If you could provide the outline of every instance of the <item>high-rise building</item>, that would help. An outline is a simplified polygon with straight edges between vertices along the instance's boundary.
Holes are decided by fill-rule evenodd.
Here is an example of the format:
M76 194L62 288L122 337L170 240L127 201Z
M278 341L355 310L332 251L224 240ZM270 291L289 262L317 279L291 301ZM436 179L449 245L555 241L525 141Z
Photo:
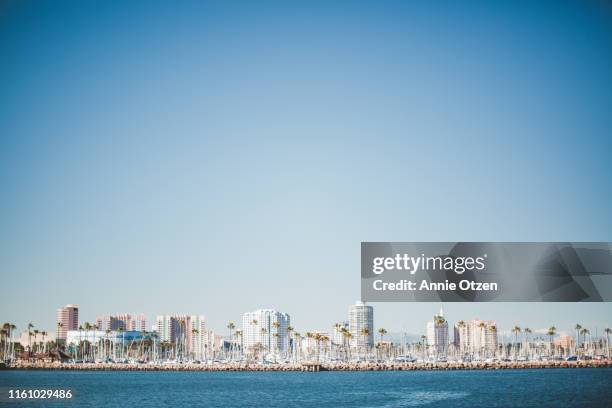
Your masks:
M351 341L351 346L359 348L364 347L372 347L374 343L373 307L366 305L362 302L359 301L349 307L349 330L352 336Z
M427 344L428 344L430 353L436 356L446 355L449 341L448 330L448 323L444 317L442 308L441 307L439 314L434 315L432 320L427 323Z
M56 337L57 341L62 342L66 341L67 335L68 330L78 330L78 305L69 304L61 308L56 310Z
M456 345L462 353L481 353L490 354L495 352L498 344L497 335L497 326L495 321L486 321L476 319L469 321L460 321L454 324L454 341Z
M188 336L188 349L192 354L193 357L197 359L206 359L212 356L214 341L214 332L206 330L205 320L204 316L196 316L194 315L189 317L188 323L190 328L191 336Z
M254 353L257 345L262 346L266 352L276 353L288 350L289 346L289 337L286 328L290 326L290 315L271 309L260 309L253 312L244 313L242 319L242 346L244 351L250 354Z
M106 315L98 316L96 320L98 329L104 331L109 330L113 331L121 329L125 331L146 331L146 317L142 314L138 315L134 314L117 314L115 315Z
M201 359L209 356L210 341L206 341L210 337L206 329L204 316L198 315L159 315L156 319L156 329L160 341L176 344L178 349L183 357Z

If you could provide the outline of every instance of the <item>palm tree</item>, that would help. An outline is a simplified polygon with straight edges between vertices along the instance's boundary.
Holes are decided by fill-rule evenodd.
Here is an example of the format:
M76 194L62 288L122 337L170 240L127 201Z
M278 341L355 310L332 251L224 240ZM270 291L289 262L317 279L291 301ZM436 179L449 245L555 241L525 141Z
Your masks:
M46 345L45 338L46 337L48 333L46 331L42 331L41 333L43 346L43 353L46 353L47 349Z
M347 342L348 346L347 351L348 349L348 355L349 361L352 357L352 352L351 345L353 342L353 337L354 337L353 333L350 332L350 330L347 330L347 335L346 333L347 338Z
M309 360L311 357L312 350L311 349L312 340L315 336L314 334L310 332L306 332L305 338L306 336L307 340L307 351L308 355L307 356Z
M79 333L79 341L78 346L77 346L75 351L77 355L77 359L79 358L78 356L79 350L83 351L82 350L81 346L82 338L83 325L79 325L78 329Z
M92 325L93 335L93 341L95 346L94 353L94 360L97 358L96 355L97 354L99 358L99 338L98 340L96 339L97 331L99 330L100 326L96 323Z
M258 320L254 319L250 322L250 324L252 327L253 332L255 330L255 326L257 326L258 322ZM261 335L260 338L261 340Z
M590 331L586 328L582 328L580 332L580 333L583 337L583 341L585 346L585 352L589 350L589 343L587 340L587 335L591 334L590 333Z
M91 323L87 322L85 322L84 326L86 334L85 336L87 343L86 353L88 360L90 357L90 347L91 343L89 341L88 337L89 331L93 329L93 325ZM95 332L94 335L95 337Z
M230 352L230 360L234 359L233 358L233 332L235 329L235 325L234 323L230 321L227 326L228 330L229 330L230 344L229 350Z
M63 326L63 323L59 322L57 322L56 325L56 342L58 341L60 336L60 332Z
M39 349L40 345L38 341L39 330L36 329L33 331L34 335L34 343L33 348L35 352L39 352Z
M530 348L530 343L529 345L530 338L529 338L532 331L530 328L526 327L523 330L525 337L526 349L526 353L529 354Z
M315 341L315 357L316 361L319 361L320 355L320 350L321 334L319 333L315 333L313 336L313 337Z
M7 322L3 324L2 328L5 338L4 348L3 353L3 359L7 361L12 360L14 345L12 339L13 332L16 328L15 325Z
M7 357L8 351L7 353L9 341L8 340L9 327L9 323L4 323L1 329L0 330L0 343L3 343L2 356L1 354L0 361L4 361L8 359Z
M9 348L9 353L11 360L12 360L14 356L15 346L14 341L13 343L12 338L14 331L15 331L17 326L13 324L9 324L9 332L8 334L10 343Z
M379 344L382 346L383 341L385 333L386 334L387 334L387 330L383 328L379 328L378 331L378 333L380 337ZM376 349L379 350L380 348Z
M554 349L553 338L555 335L557 330L555 326L551 326L548 330L547 333L550 338L551 349L552 349L551 355L554 356Z
M265 340L265 336L267 333L266 327L265 329L263 326L260 330L260 340L262 351L261 356L262 360L261 361L263 362L266 352L266 348L267 348L264 342Z
M192 338L192 339L198 335L200 331L196 328L192 328L191 332ZM198 354L200 354L200 356L197 356L193 355L192 358L201 358L201 349ZM194 353L193 349L191 352L192 353ZM192 346L194 342L192 340ZM198 344L200 344L199 341Z
M514 326L511 331L514 335L514 341L513 345L514 353L513 352L515 361L516 360L518 347L517 341L518 343L518 335L521 331L521 328L518 326Z
M31 347L31 343L32 329L35 327L33 323L31 322L27 324L28 334L28 348L30 351Z
M378 331L378 333L380 337L380 342L382 342L384 337L387 333L387 330L383 328L379 328Z
M301 360L302 356L301 354L302 340L303 339L300 333L296 331L293 334L294 339L296 343L294 348L295 352L295 360L296 362Z
M124 345L125 341L124 330L123 326L121 326L116 330L121 334L122 338L122 342L120 352L120 356L123 360L124 356Z
M182 361L184 357L185 351L186 334L185 331L186 322L184 318L179 318L178 320L179 334L179 350L177 353L177 357Z
M328 336L324 334L320 334L319 337L319 342L321 343L325 346L323 350L324 358L327 354L328 350L329 339L329 336Z
M151 332L149 336L151 341L151 345L152 353L151 359L155 361L156 359L157 361L157 347L156 349L158 335L157 332Z
M279 341L280 335L278 332L274 332L276 333L272 333L272 337L274 338L274 347L276 351L278 348L277 346ZM277 358L277 351L276 353L275 351L274 356L275 362Z
M278 329L280 326L281 325L277 322L275 321L271 323L272 328L274 329L274 333L271 335L275 338L274 347L274 351L275 357L278 351L278 341L277 341L279 337L278 334ZM277 334L277 336L274 336L274 334Z
M493 325L489 327L490 330L495 339L495 342L497 342L497 332L498 330L496 325ZM496 350L494 348L492 353L493 355L493 357L495 357Z
M111 330L107 328L105 331L105 338L103 344L103 351L105 358L109 357L110 352L109 354L110 342L109 337Z
M28 356L32 355L31 354L32 349L31 344L31 339L32 333L31 329L35 328L34 327L34 325L31 321L27 326L28 332Z
M340 330L343 327L341 323L338 323L334 324L334 336L339 335L340 335Z
M369 345L368 343L370 331L369 330L367 327L363 327L361 330L360 334L363 336L363 342L366 354L366 360L368 359L369 355L369 349L368 351Z
M444 317L439 315L435 315L437 316L434 316L434 321L436 325L443 325L446 321Z
M243 333L242 330L236 330L235 333L236 337L239 339L240 345L240 349L243 354L242 337Z
M421 335L420 338L422 342L422 344L423 360L427 359L426 358L426 342L427 338L425 335Z
M439 327L444 325L446 321L446 320L443 316L439 315L435 315L433 319L435 327ZM444 348L441 350L439 350L439 346L435 340L435 345L434 343L436 358L437 358L440 352L440 351L444 353L446 352L445 347L445 345L441 346Z
M349 360L350 358L350 345L351 347L350 340L352 336L352 335L349 330L345 327L342 327L341 329L343 344L343 348L345 356L345 360Z
M13 334L16 330L17 326L15 324L11 324L11 329L10 327L11 333L10 331L11 340ZM12 355L14 358L15 348L15 342L12 342Z
M459 342L460 353L463 359L465 339L464 338L464 329L466 325L465 321L461 320L457 322L457 326L459 330L459 334L460 344Z
M578 354L578 350L580 347L580 331L582 330L582 326L580 324L576 324L574 330L575 328L576 334L576 340L575 349L576 354Z
M478 325L479 328L481 333L480 338L480 348L479 352L480 356L481 360L484 355L484 352L486 344L486 340L484 332L486 327L486 325L484 322L480 322Z
M286 328L287 334L287 349L290 357L291 356L293 355L293 341L292 334L294 330L295 329L291 326L289 326Z
M610 358L610 349L609 338L611 331L611 329L609 328L605 328L604 331L606 335L606 354L608 361Z

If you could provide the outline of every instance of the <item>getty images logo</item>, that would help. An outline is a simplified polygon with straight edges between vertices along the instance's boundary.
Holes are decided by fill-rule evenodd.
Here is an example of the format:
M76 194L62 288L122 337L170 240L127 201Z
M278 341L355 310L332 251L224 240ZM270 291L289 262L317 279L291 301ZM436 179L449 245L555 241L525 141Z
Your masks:
M405 254L397 254L393 257L379 257L373 258L372 271L374 274L379 275L386 271L391 271L395 270L402 271L406 271L413 275L420 270L434 270L453 271L460 275L467 271L483 271L486 267L485 261L487 258L487 254L477 257L463 257L441 256L429 257L422 254L419 256L412 256Z

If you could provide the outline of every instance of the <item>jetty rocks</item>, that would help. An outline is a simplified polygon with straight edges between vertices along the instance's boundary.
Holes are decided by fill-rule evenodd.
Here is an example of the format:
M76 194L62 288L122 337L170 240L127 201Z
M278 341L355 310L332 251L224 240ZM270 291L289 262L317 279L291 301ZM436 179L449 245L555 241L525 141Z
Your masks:
M30 370L74 370L97 371L190 371L221 372L226 371L235 372L239 371L262 372L289 371L293 372L346 371L412 371L423 370L427 371L440 370L495 370L518 369L581 368L612 368L612 360L559 361L465 362L413 363L375 363L371 362L345 363L327 363L311 362L284 364L231 363L223 364L193 364L187 363L165 364L131 364L109 363L71 363L28 361L14 361L8 365L7 369Z

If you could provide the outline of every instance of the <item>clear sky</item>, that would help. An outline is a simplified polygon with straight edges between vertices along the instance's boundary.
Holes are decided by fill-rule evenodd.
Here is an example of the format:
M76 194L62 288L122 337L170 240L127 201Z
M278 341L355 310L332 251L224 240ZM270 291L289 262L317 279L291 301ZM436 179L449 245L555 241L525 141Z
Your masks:
M70 302L80 304L82 320L93 321L97 314L125 312L205 314L212 328L220 330L249 310L267 306L289 313L297 331L324 329L346 318L348 306L360 296L360 241L612 241L612 9L601 2L430 2L235 2L1 1L0 14L0 320L54 330L55 309ZM612 304L480 304L445 304L449 319L496 318L502 331L514 325L568 329L578 322L593 328L612 324ZM375 325L393 331L424 332L425 321L439 309L439 304L375 304Z

